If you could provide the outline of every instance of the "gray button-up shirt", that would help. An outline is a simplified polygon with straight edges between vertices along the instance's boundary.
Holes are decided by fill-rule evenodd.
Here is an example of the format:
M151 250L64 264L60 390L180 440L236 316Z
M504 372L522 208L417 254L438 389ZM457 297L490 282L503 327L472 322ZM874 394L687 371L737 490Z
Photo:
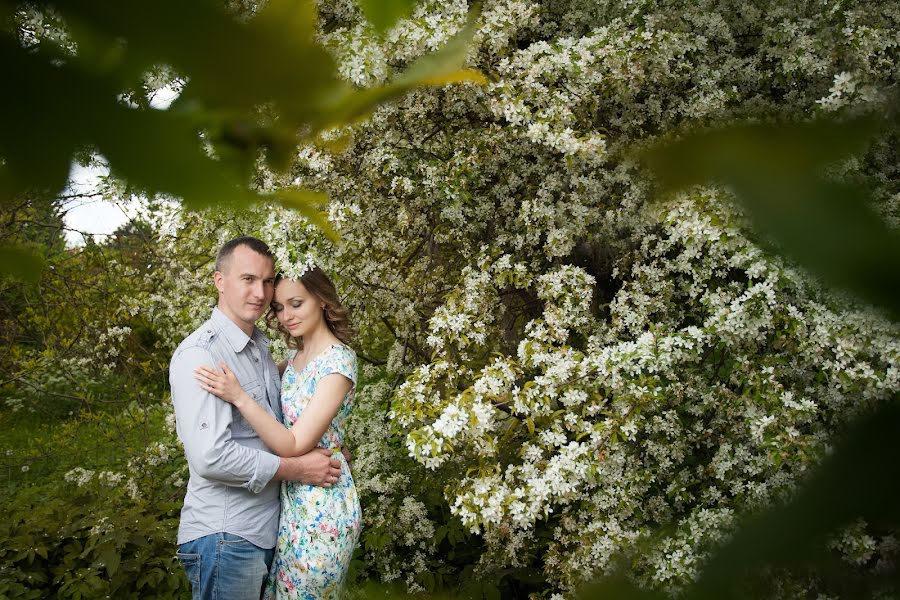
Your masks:
M280 384L277 368L268 350L269 340L257 329L249 336L216 307L210 319L185 339L176 350L170 364L170 381L176 416L176 431L186 453L190 474L176 543L181 544L212 533L226 532L238 535L263 548L275 547L279 512L279 483L272 480L281 460L271 452L235 407L200 388L194 377L194 369L202 365L217 368L223 361L233 370L244 390L280 422L281 418L279 394Z

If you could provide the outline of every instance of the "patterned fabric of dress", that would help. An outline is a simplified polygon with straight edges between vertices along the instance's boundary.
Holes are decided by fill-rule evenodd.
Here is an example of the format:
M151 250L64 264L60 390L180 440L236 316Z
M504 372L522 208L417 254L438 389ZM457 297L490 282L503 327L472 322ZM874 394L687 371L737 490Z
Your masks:
M342 464L342 473L336 484L329 488L304 485L297 482L282 482L279 528L274 558L263 596L263 600L339 598L350 562L359 537L361 512L357 491L348 466L340 450L344 441L345 423L351 409L357 378L357 363L355 353L343 345L332 345L298 372L292 365L295 353L291 353L282 381L281 400L284 425L291 427L310 401L320 380L328 374L339 373L354 382L320 442L320 446L334 449L334 455Z

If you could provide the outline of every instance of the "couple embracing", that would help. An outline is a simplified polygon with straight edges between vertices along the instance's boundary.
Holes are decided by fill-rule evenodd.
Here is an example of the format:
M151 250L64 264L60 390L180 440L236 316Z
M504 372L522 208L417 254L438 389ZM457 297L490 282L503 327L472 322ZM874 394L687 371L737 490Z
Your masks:
M219 298L210 318L179 345L169 367L178 436L184 447L190 473L178 534L179 556L190 580L194 599L243 600L294 598L333 598L339 596L360 531L360 507L343 438L357 379L356 354L346 345L352 335L346 313L329 278L318 267L307 270L298 281L276 276L274 256L264 241L244 236L225 243L217 254L214 279ZM255 325L265 312L288 341L288 359L277 366L269 353L269 341Z

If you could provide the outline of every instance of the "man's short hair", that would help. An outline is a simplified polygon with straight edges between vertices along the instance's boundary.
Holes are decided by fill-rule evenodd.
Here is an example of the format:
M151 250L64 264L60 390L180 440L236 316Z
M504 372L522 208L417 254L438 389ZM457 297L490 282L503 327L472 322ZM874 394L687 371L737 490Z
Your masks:
M240 246L246 246L258 254L268 257L274 261L276 258L266 243L252 236L243 236L230 240L222 245L217 254L215 265L215 270L222 272L228 261L236 248Z

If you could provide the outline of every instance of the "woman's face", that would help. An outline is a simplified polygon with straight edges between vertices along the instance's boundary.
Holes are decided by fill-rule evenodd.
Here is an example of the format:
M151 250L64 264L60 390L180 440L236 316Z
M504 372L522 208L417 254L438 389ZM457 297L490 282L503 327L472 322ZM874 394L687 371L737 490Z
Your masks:
M292 336L298 338L308 334L324 323L323 307L324 303L308 291L304 285L299 281L284 279L276 285L272 307L279 322Z

